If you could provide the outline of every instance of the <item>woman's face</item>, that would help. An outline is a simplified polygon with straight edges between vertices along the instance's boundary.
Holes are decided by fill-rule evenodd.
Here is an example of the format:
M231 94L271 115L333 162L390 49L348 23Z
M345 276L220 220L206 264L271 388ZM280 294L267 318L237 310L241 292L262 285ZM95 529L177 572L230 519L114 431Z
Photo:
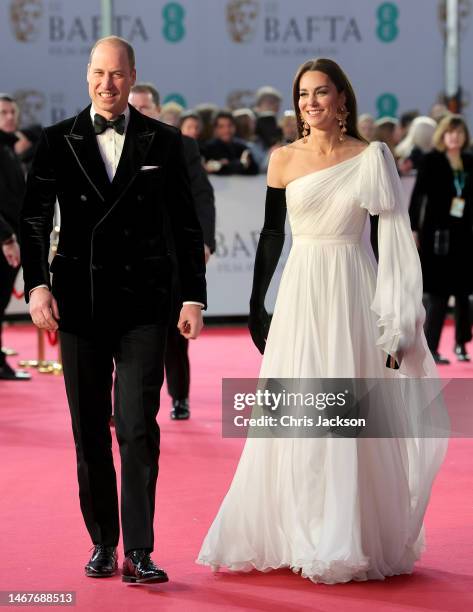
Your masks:
M200 125L199 121L192 117L188 117L190 118L185 119L181 127L181 131L183 135L190 137L194 139L198 139L200 132Z
M465 132L462 127L458 126L449 130L445 132L443 139L444 144L447 150L460 149L464 146L466 138Z
M299 82L299 109L303 120L307 122L311 128L323 130L331 130L338 126L337 121L337 111L345 102L345 96L343 92L339 93L333 83L327 75L319 71L308 71L303 74Z

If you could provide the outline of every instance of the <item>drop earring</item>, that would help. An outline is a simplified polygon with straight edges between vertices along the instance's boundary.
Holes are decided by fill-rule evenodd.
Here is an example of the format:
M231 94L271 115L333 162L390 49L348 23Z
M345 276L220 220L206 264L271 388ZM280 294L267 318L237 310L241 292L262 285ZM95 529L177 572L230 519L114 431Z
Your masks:
M302 120L302 115L301 117L301 121L302 131L303 141L305 145L307 142L307 138L310 133L310 127L308 123L303 118Z
M339 110L337 116L340 132L339 138L339 142L344 142L347 129L346 122L347 124L347 118L349 114L345 107L343 105Z

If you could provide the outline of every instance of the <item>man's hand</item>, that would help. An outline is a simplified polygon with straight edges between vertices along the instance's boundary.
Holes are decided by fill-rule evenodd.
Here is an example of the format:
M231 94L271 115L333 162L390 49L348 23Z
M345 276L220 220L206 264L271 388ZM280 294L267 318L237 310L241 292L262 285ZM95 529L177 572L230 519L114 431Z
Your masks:
M211 253L210 249L208 245L204 244L204 248L205 264L207 264L209 259L211 255Z
M33 322L38 328L50 331L56 331L58 328L59 312L57 303L48 288L40 287L32 290L30 297L30 314Z
M14 134L16 135L18 139L14 145L15 153L18 155L20 155L30 148L32 145L31 141L22 133L22 132L18 131Z
M14 268L19 266L21 262L20 253L20 249L17 240L12 240L12 241L2 245L2 251L8 264Z
M196 339L199 335L203 327L202 311L200 305L188 304L184 304L181 309L179 320L177 326L181 334L187 339Z

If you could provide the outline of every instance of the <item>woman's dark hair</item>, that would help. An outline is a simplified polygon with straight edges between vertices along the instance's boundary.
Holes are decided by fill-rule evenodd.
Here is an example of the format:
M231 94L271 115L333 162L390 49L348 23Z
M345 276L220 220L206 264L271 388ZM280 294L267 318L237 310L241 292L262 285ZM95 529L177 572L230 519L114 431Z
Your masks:
M470 136L467 124L462 116L457 114L447 114L439 123L434 133L433 140L434 145L437 150L443 152L446 150L444 142L444 136L446 132L459 128L463 129L465 136L465 141L461 150L464 151L470 146Z
M335 86L339 94L344 91L346 100L345 104L348 114L346 122L347 132L345 133L365 143L365 139L359 134L357 126L357 104L355 94L352 86L348 78L338 64L332 60L325 58L317 58L319 59L310 60L301 65L298 70L294 79L293 86L293 100L294 108L297 120L298 135L302 138L302 119L298 104L299 98L300 80L304 73L311 71L318 71L323 73L328 76Z

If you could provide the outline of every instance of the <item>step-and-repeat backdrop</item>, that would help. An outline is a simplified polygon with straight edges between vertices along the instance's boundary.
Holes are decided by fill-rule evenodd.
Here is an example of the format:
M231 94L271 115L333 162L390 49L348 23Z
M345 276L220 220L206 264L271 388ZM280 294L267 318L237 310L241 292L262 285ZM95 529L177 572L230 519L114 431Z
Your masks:
M399 115L402 111L416 109L425 114L444 91L445 4L444 0L293 0L181 0L177 2L162 0L114 0L114 31L129 40L136 49L138 79L153 82L161 93L163 101L174 100L189 108L204 101L233 108L253 105L255 91L262 85L273 85L283 94L283 108L291 108L291 83L297 67L308 58L320 56L331 57L343 66L353 83L359 102L359 110L376 116ZM88 103L86 69L90 48L101 32L100 0L5 0L0 3L0 55L2 62L0 89L16 96L21 106L23 123L51 124L75 113ZM246 314L257 235L262 223L264 200L264 177L243 180L236 177L216 180L218 220L218 249L209 266L209 314ZM473 49L472 0L460 0L461 56L469 58ZM461 69L466 117L473 119L470 103L471 78L466 58ZM10 310L17 312L25 308L19 300L13 300ZM274 300L274 284L269 302ZM21 292L21 278L17 286Z

